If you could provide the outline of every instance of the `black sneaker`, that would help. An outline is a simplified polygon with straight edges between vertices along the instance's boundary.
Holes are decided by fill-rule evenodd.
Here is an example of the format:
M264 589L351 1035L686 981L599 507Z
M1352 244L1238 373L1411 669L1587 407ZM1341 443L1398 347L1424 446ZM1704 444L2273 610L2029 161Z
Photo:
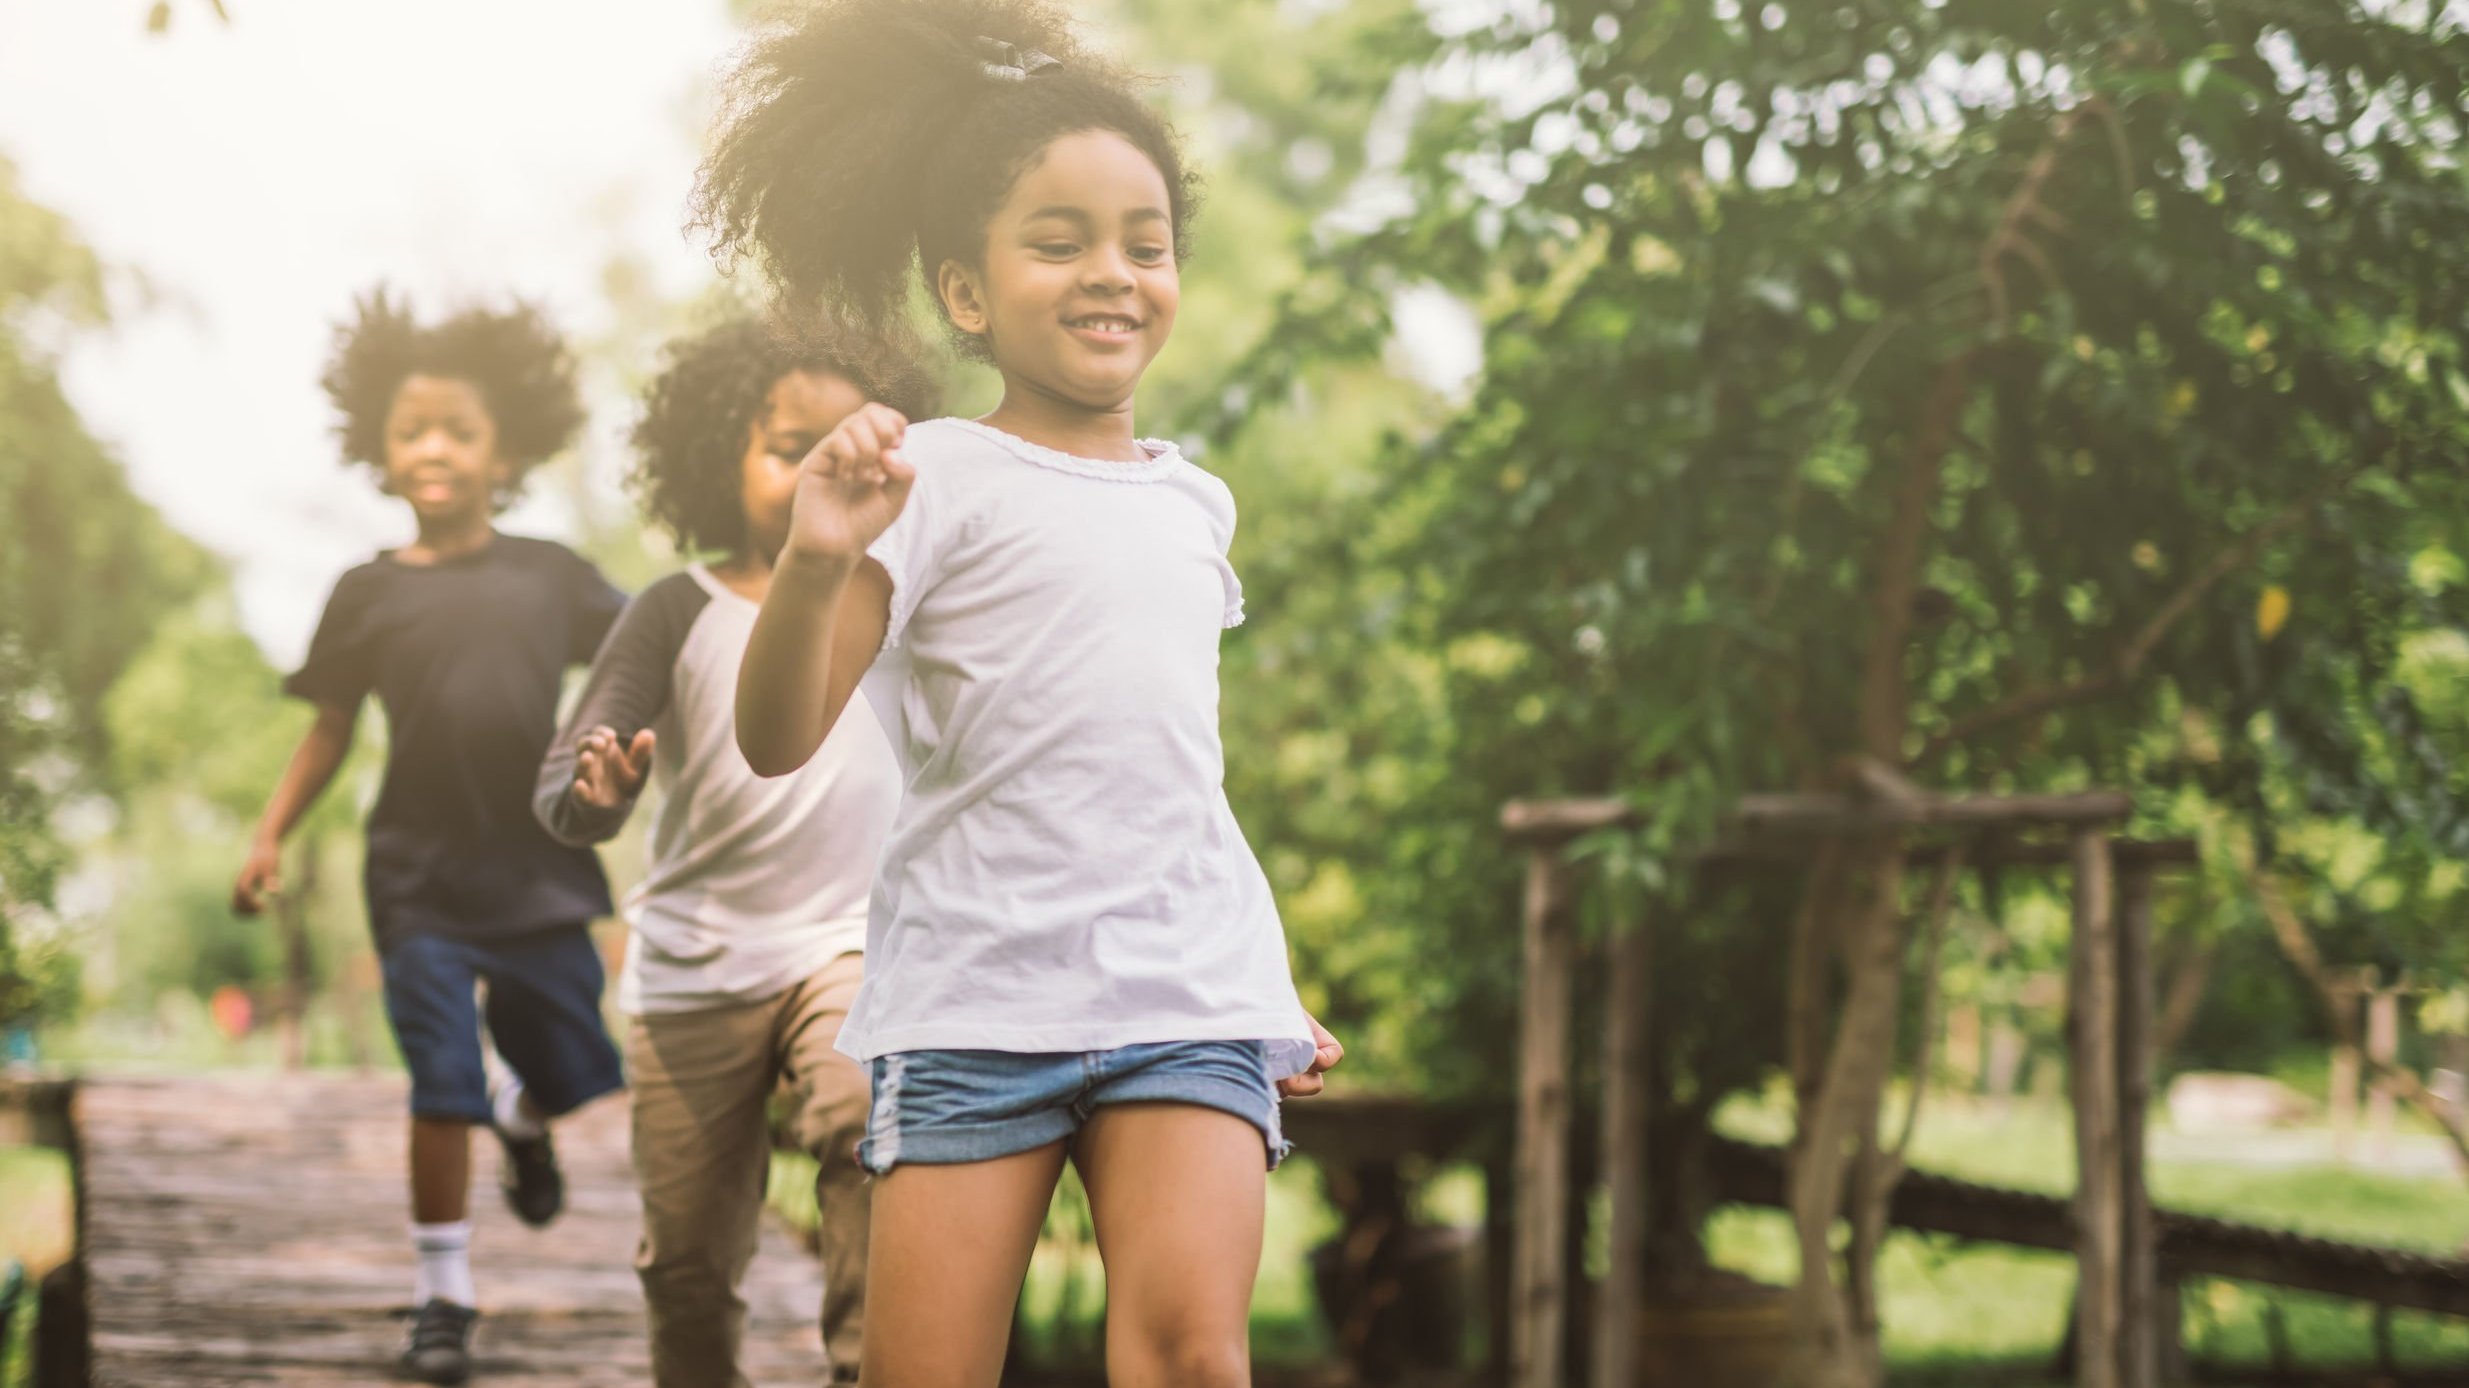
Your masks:
M405 1374L416 1381L433 1384L457 1385L465 1383L471 1375L470 1336L478 1311L440 1298L433 1298L412 1313L412 1326L399 1362Z
M552 1140L546 1132L531 1138L517 1138L497 1129L497 1135L506 1152L501 1171L501 1186L510 1209L527 1225L538 1229L552 1223L563 1209L564 1184Z

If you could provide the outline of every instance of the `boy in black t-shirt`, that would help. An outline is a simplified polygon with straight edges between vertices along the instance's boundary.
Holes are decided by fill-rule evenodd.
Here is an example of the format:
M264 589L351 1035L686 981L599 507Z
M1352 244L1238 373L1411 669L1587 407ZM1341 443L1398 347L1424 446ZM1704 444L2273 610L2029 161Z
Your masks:
M469 1128L486 1123L506 1147L505 1193L516 1214L537 1227L556 1217L564 1194L546 1121L622 1086L618 1055L601 1020L602 967L586 925L612 908L594 853L556 843L531 814L532 778L552 737L563 669L589 660L625 601L589 563L556 543L496 534L491 520L533 466L567 445L582 421L567 350L537 309L473 310L424 326L381 290L361 301L338 337L323 383L338 412L344 456L379 472L384 490L411 506L418 538L342 575L287 692L316 704L317 718L274 790L233 893L235 911L254 915L278 885L280 841L330 781L351 744L361 700L373 691L384 708L391 738L382 790L368 822L365 888L392 1024L412 1078L411 1184L417 1311L402 1367L429 1383L466 1379L475 1302L468 1259ZM483 1071L482 1024L516 1078L492 1094ZM474 991L486 982L485 1020Z

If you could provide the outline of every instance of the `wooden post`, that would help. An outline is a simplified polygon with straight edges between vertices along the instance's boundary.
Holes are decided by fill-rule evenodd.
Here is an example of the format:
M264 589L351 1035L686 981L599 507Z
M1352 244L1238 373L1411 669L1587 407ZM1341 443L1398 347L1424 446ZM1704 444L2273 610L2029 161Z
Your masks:
M2146 1180L2146 1128L2153 1078L2154 985L2151 956L2154 874L2148 866L2138 864L2122 869L2116 941L2117 999L2118 1192L2121 1206L2119 1380L2123 1388L2158 1388L2161 1352L2156 1333L2159 1296L2156 1228Z
M2154 1385L2172 1385L2188 1382L2191 1376L2183 1340L2184 1286L2180 1277L2171 1272L2162 1275L2156 1282L2155 1296L2149 1314L2143 1318L2151 1338L2155 1368Z
M1511 1326L1515 1323L1513 1285L1516 1254L1515 1210L1515 1183L1508 1155L1495 1148L1483 1163L1486 1345L1482 1383L1499 1384L1509 1383Z
M1982 1015L1978 1004L1966 1001L1949 1009L1942 1053L1942 1063L1948 1076L1950 1089L1957 1093L1970 1094L1977 1092L1981 1082L1983 1033Z
M1634 1388L1637 1380L1637 1337L1648 1226L1649 1019L1652 941L1650 925L1642 920L1615 922L1605 1043L1602 1162L1609 1198L1608 1264L1592 1324L1592 1382L1595 1388Z
M76 1080L34 1080L8 1096L12 1107L23 1104L31 1144L61 1152L66 1160L70 1184L72 1239L69 1257L45 1276L36 1290L36 1321L31 1350L31 1382L34 1388L85 1388L92 1381L92 1308L85 1239L89 1227L82 1136L79 1130Z
M2369 1155L2377 1161L2389 1161L2394 1153L2395 1091L2384 1075L2384 1068L2398 1063L2400 988L2387 985L2374 988L2368 995L2364 1054L2372 1069L2367 1092L2366 1125Z
M2119 1331L2123 1310L2120 1285L2122 1218L2119 1153L2117 948L2112 911L2112 865L2106 833L2094 827L2073 834L2074 900L2068 1028L2078 1176L2074 1207L2079 1282L2076 1299L2076 1382L2080 1388L2119 1388Z
M2352 1034L2360 986L2354 973L2342 972L2329 979L2328 1002L2336 1017L2329 1063L2327 1107L2336 1159L2345 1163L2353 1156L2358 1114L2361 1062L2358 1048L2336 1038Z
M1520 1087L1515 1186L1518 1213L1510 1330L1511 1388L1565 1388L1567 1206L1571 1133L1569 1038L1574 967L1573 934L1563 906L1562 868L1556 844L1530 849L1523 905L1524 978L1522 986Z

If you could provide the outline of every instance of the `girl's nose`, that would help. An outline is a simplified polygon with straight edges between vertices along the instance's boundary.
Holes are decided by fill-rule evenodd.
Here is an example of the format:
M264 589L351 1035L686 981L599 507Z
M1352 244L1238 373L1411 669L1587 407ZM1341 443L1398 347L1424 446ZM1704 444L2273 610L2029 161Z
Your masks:
M1118 250L1105 249L1094 254L1088 258L1087 283L1092 290L1127 292L1134 284L1129 259Z

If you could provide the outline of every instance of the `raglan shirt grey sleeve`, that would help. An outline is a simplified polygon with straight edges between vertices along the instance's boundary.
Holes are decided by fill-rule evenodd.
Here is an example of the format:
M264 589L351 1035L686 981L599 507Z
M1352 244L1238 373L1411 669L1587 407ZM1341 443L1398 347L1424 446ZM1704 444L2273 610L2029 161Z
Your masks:
M551 836L569 845L586 846L614 838L632 812L634 800L606 809L589 804L574 793L580 738L591 729L608 726L623 745L658 720L669 704L676 660L711 597L691 575L680 573L656 583L627 605L599 649L578 702L550 745L538 774L533 800L536 817Z

